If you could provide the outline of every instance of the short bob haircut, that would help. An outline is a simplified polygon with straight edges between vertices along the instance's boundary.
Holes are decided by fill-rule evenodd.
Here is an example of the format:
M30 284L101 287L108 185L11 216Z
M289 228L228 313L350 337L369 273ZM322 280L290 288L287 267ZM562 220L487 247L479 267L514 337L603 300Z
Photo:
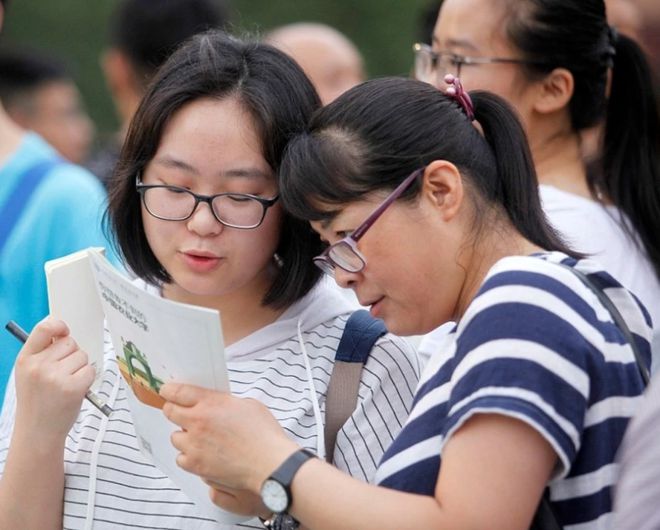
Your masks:
M164 63L149 86L132 121L110 185L108 215L118 249L128 267L138 276L151 283L171 282L172 278L155 257L147 241L143 226L140 197L135 188L136 177L153 157L157 151L164 129L173 115L185 105L200 98L235 98L252 117L258 129L264 157L277 176L288 139L304 129L313 113L320 105L315 89L297 64L285 54L266 44L242 41L215 29L193 37L185 43ZM306 222L295 219L284 211L280 240L276 251L282 263L272 285L262 300L262 304L284 308L304 296L319 280L321 274L311 259L322 250L322 243Z

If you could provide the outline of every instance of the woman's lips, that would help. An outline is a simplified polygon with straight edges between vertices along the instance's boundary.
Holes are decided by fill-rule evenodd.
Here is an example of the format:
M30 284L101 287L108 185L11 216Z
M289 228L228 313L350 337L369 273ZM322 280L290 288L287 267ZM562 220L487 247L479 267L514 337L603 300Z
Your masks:
M370 308L369 310L371 315L376 318L380 318L379 314L381 310L381 304L384 299L384 297L383 297L370 304Z
M221 258L210 253L204 252L187 251L181 253L182 259L189 268L196 272L208 272L216 268L221 263Z

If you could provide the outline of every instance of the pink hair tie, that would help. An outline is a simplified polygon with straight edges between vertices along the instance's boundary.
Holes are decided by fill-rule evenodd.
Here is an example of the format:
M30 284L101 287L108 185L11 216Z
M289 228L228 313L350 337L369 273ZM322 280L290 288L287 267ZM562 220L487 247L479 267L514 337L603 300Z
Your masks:
M448 73L444 78L445 83L449 85L445 90L445 94L455 100L462 108L470 121L474 121L475 117L474 112L474 105L467 91L463 88L462 84L458 78Z

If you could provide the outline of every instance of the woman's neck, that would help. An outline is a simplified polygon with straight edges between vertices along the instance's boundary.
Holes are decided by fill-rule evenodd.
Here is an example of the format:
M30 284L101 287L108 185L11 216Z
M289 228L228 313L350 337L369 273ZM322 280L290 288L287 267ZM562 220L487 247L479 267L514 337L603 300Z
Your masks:
M539 183L552 186L567 192L590 199L593 197L588 185L585 165L581 153L579 135L572 131L561 131L532 141L530 137L532 153Z
M524 256L545 250L532 243L525 238L506 221L494 222L490 226L502 226L497 229L489 228L487 234L480 235L479 239L462 258L465 272L465 278L456 309L455 321L460 320L477 293L490 269L501 259L510 256Z

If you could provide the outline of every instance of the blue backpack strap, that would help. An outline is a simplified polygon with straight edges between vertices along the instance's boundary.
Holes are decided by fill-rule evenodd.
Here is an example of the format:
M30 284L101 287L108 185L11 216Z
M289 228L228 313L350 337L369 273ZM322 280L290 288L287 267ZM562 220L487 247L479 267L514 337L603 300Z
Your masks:
M373 318L367 310L357 310L349 318L347 322L337 350L335 360L340 361L356 363L365 363L376 340L387 332L387 330L382 320Z
M37 163L36 165L29 167L19 179L15 187L10 193L5 203L0 210L0 255L10 235L24 208L35 190L49 171L61 162L56 159L50 159Z
M325 417L326 421L324 433L325 437L326 460L332 463L337 434L356 408L362 369L367 360L376 341L388 331L382 320L375 319L365 310L358 310L351 315L347 321L336 354L333 369L328 386L326 397Z

